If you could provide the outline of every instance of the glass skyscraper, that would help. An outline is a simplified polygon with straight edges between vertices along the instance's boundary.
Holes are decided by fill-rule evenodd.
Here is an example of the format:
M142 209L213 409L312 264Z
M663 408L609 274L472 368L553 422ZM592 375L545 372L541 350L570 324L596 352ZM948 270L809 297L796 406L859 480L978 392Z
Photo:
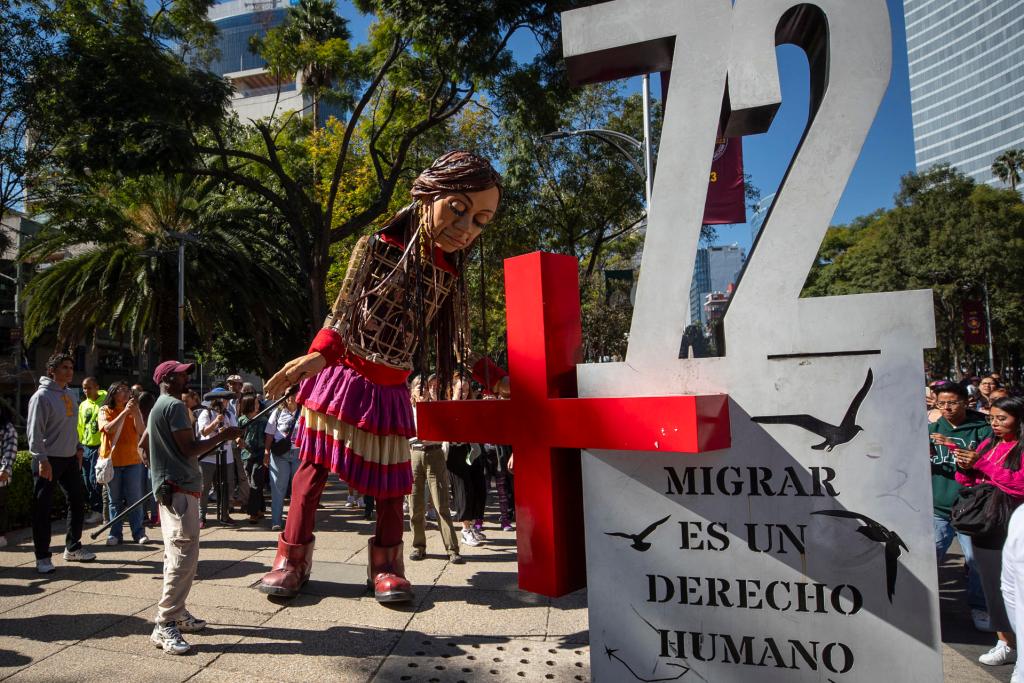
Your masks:
M948 163L979 182L996 182L990 167L996 156L1009 149L1024 146L1024 0L904 0L910 81L917 170L922 171L938 163Z

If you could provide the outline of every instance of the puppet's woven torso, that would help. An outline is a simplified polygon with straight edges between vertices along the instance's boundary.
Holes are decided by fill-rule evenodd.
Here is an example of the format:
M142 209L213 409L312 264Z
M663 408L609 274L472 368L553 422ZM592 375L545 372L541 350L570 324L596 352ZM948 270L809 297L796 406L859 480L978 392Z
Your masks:
M414 351L418 342L416 303L420 298L413 293L417 274L411 271L419 267L424 322L428 327L456 283L456 275L431 263L429 259L402 260L403 249L374 235L359 240L352 254L346 275L337 299L324 324L339 334L348 352L375 363L401 370L411 370Z

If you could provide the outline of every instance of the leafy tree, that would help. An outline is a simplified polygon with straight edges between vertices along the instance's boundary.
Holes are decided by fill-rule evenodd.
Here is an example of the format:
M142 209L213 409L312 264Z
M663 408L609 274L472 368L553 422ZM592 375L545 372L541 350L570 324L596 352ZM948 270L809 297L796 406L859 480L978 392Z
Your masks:
M146 14L141 3L107 3L100 0L72 0L57 15L60 40L49 70L61 75L47 91L52 114L42 127L70 148L65 161L77 171L109 169L132 173L159 167L212 179L247 192L281 215L308 286L308 320L319 321L326 310L325 285L331 264L331 246L364 231L387 211L402 179L420 169L409 166L414 147L424 137L455 117L484 89L512 97L518 91L503 84L522 75L507 46L519 29L531 30L541 48L537 61L550 61L559 53L558 18L564 4L525 0L482 3L465 0L357 0L356 7L376 17L367 42L349 49L339 40L341 19L331 19L331 32L308 31L291 52L283 39L263 43L272 65L283 73L301 55L305 64L329 65L333 77L325 91L344 105L341 139L332 158L321 158L314 167L292 167L282 159L281 137L297 138L309 123L294 127L294 117L252 122L255 136L232 136L232 125L222 116L228 90L222 80L182 59L182 55L200 55L209 42L211 26L198 20L210 0L170 3L181 12L157 18ZM368 159L374 185L367 202L339 215L346 177L363 170ZM61 126L72 121L66 136L61 134ZM319 62L321 47L331 54Z
M29 111L32 95L32 74L36 72L44 54L47 28L38 15L17 0L0 0L0 217L28 201L32 170L46 157L43 144L30 144Z
M24 290L28 304L25 326L26 339L31 342L56 320L58 343L71 345L103 331L129 341L136 350L154 344L163 358L175 357L177 342L177 242L171 233L185 233L198 240L185 246L186 317L199 348L211 347L211 341L231 329L246 335L251 344L251 355L239 366L273 369L283 355L272 344L290 338L281 330L304 323L291 304L299 294L289 253L265 227L268 217L261 211L234 204L211 184L184 177L145 176L134 180L95 177L77 187L80 191L48 205L53 219L24 249L24 259L41 265ZM49 265L55 253L67 256Z
M829 229L817 262L805 285L804 296L823 296L927 288L933 289L938 349L928 355L938 367L960 373L965 364L987 365L986 351L964 346L962 309L964 301L981 299L987 287L992 311L995 346L1004 365L1019 366L1021 336L1024 332L1024 313L1018 297L1024 278L1019 264L1024 256L1024 208L1017 193L981 185L947 166L939 166L921 174L909 174L902 179L895 208L859 219L852 224Z
M320 103L325 94L330 94L336 80L350 66L346 63L352 56L348 41L351 37L345 20L337 14L334 0L299 0L298 4L290 7L284 25L270 30L265 37L253 39L252 47L266 58L272 72L280 82L297 73L301 74L302 91L311 97L311 126L315 132L321 120Z
M1004 152L995 159L992 165L992 173L1003 182L1009 185L1012 190L1016 190L1018 185L1021 181L1021 175L1024 170L1024 150L1018 149L1012 149Z

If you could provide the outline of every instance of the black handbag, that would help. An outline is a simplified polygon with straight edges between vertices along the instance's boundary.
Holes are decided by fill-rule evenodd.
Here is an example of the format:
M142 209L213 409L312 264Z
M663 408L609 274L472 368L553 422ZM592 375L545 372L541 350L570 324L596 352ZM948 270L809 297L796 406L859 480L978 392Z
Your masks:
M291 438L298 416L293 414L293 419L284 438L275 441L271 444L270 448L272 455L281 456L287 454L292 448L292 443Z
M980 484L961 489L951 508L951 523L955 530L968 536L982 538L1006 533L1010 517L1017 506L1005 493L993 484Z

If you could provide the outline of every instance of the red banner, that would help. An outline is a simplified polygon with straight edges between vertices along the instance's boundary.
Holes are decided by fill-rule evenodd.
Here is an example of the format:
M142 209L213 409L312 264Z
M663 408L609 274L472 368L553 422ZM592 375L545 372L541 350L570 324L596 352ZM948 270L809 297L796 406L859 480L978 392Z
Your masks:
M733 138L717 137L709 181L708 191L703 222L707 225L746 223L745 190L742 153L742 138Z
M982 345L987 343L987 335L983 303L975 300L969 300L963 302L964 336L964 342L968 345Z
M746 223L745 191L742 152L742 138L725 138L719 129L711 170L703 224L709 225ZM666 106L671 71L665 71L660 73L662 106Z

